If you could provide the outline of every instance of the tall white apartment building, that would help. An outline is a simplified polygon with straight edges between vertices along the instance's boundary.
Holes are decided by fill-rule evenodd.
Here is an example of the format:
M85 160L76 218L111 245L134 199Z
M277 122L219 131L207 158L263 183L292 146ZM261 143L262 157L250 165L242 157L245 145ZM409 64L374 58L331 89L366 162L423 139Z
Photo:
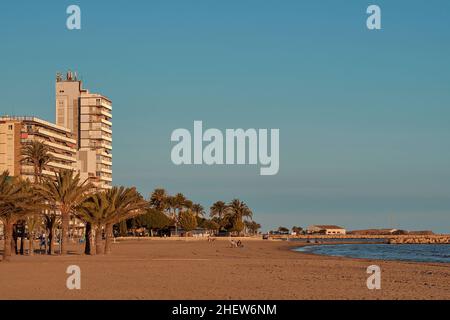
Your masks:
M82 87L82 81L78 80L76 75L69 71L64 80L62 75L58 74L56 80L56 124L65 127L71 131L76 141L77 151L77 163L76 167L79 171L82 179L87 179L97 187L101 189L106 189L111 188L112 182L112 102L106 97L99 94L91 93Z

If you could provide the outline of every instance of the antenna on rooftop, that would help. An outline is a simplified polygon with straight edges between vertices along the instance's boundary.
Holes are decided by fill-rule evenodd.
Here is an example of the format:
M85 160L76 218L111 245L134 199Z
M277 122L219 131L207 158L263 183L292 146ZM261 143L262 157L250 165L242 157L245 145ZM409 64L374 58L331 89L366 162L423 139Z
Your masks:
M72 81L74 77L73 76L73 72L70 70L69 69L66 75L66 80L68 81Z
M61 82L63 79L63 75L59 72L57 72L56 75L56 80L57 82Z

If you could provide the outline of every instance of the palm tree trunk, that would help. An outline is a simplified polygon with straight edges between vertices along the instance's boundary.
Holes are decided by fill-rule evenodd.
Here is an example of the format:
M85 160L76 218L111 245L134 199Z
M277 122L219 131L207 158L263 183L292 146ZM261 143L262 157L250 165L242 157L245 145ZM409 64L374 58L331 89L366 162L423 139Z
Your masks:
M91 223L86 223L85 232L85 248L84 253L87 255L91 255L91 238L92 228Z
M20 244L20 255L24 255L24 228L22 225L21 229Z
M96 254L103 254L102 237L102 230L101 226L98 226L96 229L95 236Z
M69 212L65 212L61 211L62 222L62 226L61 231L62 231L61 240L61 253L62 255L66 255L67 253L68 233L69 229L69 224L70 216Z
M3 261L8 261L10 260L12 244L13 227L12 223L8 223L4 222L4 246L3 257Z
M105 254L111 254L111 240L113 236L113 224L107 224L105 228L105 233L106 237L105 242Z
M32 256L34 255L34 232L31 232L30 230L29 235L29 255Z
M53 225L49 230L48 241L48 255L53 255L54 253L53 241L54 237L55 230Z
M18 254L17 243L17 226L13 226L11 246L11 252L14 252L15 256L16 255Z

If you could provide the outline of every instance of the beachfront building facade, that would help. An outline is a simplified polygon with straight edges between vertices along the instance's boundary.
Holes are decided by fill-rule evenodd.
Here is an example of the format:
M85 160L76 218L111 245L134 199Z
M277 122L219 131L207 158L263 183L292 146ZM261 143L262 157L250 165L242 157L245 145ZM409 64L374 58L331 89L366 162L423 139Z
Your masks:
M75 170L77 161L76 156L76 141L73 137L71 131L66 128L35 117L14 117L4 116L0 118L0 173L8 169L10 176L20 176L34 182L34 169L32 165L23 161L23 156L22 151L25 145L33 141L38 141L42 142L48 146L50 150L50 154L53 158L50 162L45 165L42 174L48 177L54 177L56 172L62 169Z
M312 225L307 227L307 234L313 234L334 235L345 235L346 233L346 229L339 226L333 225Z
M111 188L112 181L112 102L106 97L99 94L91 93L82 87L82 81L78 80L76 74L68 72L65 79L58 73L56 80L56 121L57 125L64 126L72 132L76 140L77 152L77 169L80 173L82 180L86 179L98 188L103 189Z

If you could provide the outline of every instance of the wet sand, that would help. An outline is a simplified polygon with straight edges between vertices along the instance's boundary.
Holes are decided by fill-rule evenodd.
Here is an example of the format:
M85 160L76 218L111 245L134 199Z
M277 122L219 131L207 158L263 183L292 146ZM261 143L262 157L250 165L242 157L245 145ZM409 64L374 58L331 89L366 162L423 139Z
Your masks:
M67 256L13 256L10 262L0 262L0 299L450 299L450 264L383 261L329 257L291 251L297 244L282 241L244 240L244 248L230 248L228 240L219 240L209 244L206 240L128 240L113 244L113 253L108 256L85 256L79 254L83 247L71 245L72 253ZM66 286L66 270L69 265L78 265L81 269L81 290L68 290ZM381 267L381 290L369 290L366 285L367 277L366 268L373 263Z

